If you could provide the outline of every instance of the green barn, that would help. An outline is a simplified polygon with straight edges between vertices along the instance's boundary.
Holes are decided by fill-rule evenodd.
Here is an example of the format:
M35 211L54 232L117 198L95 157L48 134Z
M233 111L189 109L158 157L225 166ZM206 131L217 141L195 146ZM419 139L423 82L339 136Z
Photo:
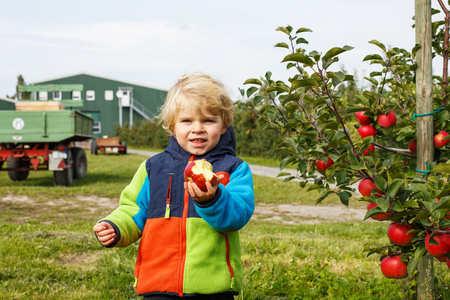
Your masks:
M32 84L79 84L83 85L83 91L77 92L73 92L70 96L74 100L79 100L83 99L83 105L75 108L82 112L91 116L94 120L94 137L109 136L115 136L115 127L137 124L144 119L152 120L158 113L159 108L164 102L168 91L103 77L81 73L72 76L62 77L44 81L35 82ZM68 99L70 95L64 95L64 92L39 92L32 96L37 100L55 100Z

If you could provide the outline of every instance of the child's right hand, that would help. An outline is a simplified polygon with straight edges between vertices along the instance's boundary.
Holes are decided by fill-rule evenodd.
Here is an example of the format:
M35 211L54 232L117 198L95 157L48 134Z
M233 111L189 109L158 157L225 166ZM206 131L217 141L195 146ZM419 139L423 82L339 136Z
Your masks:
M107 246L111 244L115 239L116 237L116 233L114 227L110 224L106 222L100 222L93 227L93 231L94 231L99 241L103 246Z

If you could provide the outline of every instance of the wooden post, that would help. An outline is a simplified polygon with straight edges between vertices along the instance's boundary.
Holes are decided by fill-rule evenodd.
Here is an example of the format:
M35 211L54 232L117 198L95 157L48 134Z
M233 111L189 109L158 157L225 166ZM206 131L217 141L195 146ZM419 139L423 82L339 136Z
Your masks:
M417 52L416 57L417 66L416 75L416 114L419 115L433 112L432 93L432 49L431 42L432 38L431 21L431 0L415 0L415 30L416 44L420 44L420 48ZM416 118L417 132L417 169L424 171L428 170L427 163L433 161L434 154L433 133L433 115L429 115ZM417 300L433 299L434 281L433 258L427 253L419 262L417 268L418 272L417 277ZM418 172L418 176L422 176L423 173Z

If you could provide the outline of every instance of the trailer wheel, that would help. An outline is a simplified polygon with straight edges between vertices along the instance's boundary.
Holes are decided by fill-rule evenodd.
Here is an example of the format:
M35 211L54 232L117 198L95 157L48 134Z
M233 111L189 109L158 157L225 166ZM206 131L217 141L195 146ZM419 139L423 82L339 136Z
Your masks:
M29 170L25 171L8 171L9 176L12 181L22 181L27 179L29 174ZM9 157L8 156L7 163L7 167L8 169L12 168L16 168L23 167L27 166L26 162L25 162L19 158Z
M98 146L95 140L94 139L91 143L90 150L91 150L91 154L96 155L98 154Z
M120 145L122 145L124 149L123 150L119 150L119 152L117 153L122 154L127 154L127 143L128 142L124 141L120 143L122 144Z
M73 178L72 163L73 165L72 157L72 153L73 152L69 151L67 153L67 157L64 161L66 168L65 168L61 171L54 171L53 174L54 184L58 186L71 186L73 182Z
M73 166L72 164L73 170L73 178L75 179L79 178L83 178L86 176L87 172L87 160L85 151L81 148L77 147L74 147L69 150L72 152L73 162Z

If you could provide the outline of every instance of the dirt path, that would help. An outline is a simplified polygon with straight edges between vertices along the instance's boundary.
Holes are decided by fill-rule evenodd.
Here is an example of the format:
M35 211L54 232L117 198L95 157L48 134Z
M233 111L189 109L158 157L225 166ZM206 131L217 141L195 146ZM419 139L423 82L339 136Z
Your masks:
M283 204L277 205L271 204L257 203L255 209L252 219L262 221L268 221L287 225L310 224L315 224L329 222L362 221L366 211L362 209L358 209L348 208L342 205L340 206L313 206L293 204ZM58 206L86 208L88 206L91 211L101 210L103 214L110 212L117 207L119 200L105 197L79 195L69 199L55 199L51 201L46 201L44 206ZM42 202L38 202L34 199L27 196L18 196L6 195L0 197L0 204L9 205L16 203L26 203L28 207L37 210L42 209Z

